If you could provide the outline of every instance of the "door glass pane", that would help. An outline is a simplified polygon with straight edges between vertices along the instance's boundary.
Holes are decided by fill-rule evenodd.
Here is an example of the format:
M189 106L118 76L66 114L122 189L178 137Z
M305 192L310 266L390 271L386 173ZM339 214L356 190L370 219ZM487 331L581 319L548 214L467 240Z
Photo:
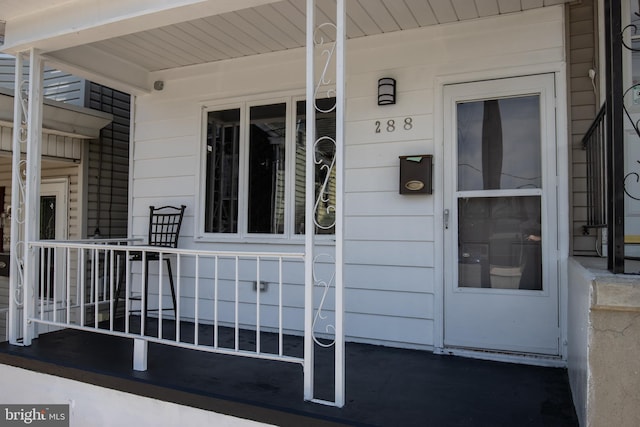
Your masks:
M56 238L56 196L40 196L40 240L52 240ZM44 250L42 253L43 258L42 262L46 272L43 276L38 275L39 287L39 297L53 298L53 287L55 270L53 252L50 250ZM44 286L42 283L42 277L46 278Z
M229 109L231 110L212 111L207 114L207 140L205 215L205 232L228 233L237 233L238 197L239 140L240 109Z
M541 237L541 205L539 196L519 196L521 197L467 198L458 199L459 242L458 247L459 287L542 290Z
M248 196L248 232L253 233L283 234L284 230L285 206L285 148L286 126L286 103L275 104L251 107L250 113Z
M541 152L540 95L457 103L457 114L458 191L504 189L541 188Z
M56 235L56 196L41 196L40 201L40 240L50 240L55 239Z

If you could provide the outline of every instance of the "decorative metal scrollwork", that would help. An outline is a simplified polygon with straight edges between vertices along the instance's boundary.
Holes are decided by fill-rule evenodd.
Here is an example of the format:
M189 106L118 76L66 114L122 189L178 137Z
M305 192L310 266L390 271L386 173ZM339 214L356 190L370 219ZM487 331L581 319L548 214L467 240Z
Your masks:
M630 172L625 175L624 182L624 191L626 195L635 200L640 201L640 174L637 172ZM633 181L628 178L635 178L635 182L628 186L627 181ZM640 164L640 161L637 160L636 163ZM630 190L630 187L634 188Z
M332 214L336 211L335 201L331 201L331 195L330 182L335 168L336 158L336 143L335 139L327 136L324 136L317 139L314 144L314 161L325 174L319 189L314 207L314 223L318 228L326 230L333 228L335 225L335 215ZM330 162L320 156L318 146L328 140L333 146L333 155ZM327 223L322 224L319 218L325 216L320 213L322 209L331 220Z
M11 273L16 273L16 287L12 297L17 307L23 307L24 267L24 256L23 258L25 243L20 229L15 235L19 236L18 240L12 243L12 255L16 267ZM13 151L19 153L24 152L23 147L27 142L28 130L28 80L21 80L17 94L20 107L20 128L18 131L18 137L14 140ZM12 206L12 212L13 226L17 225L22 230L25 222L25 213L26 185L23 172L26 167L26 160L20 160L17 165L13 164L13 179L17 181L19 206Z
M623 185L625 194L632 199L640 201L640 174L637 172L630 172L625 175ZM635 48L627 43L625 36L625 32L631 32L629 38L638 35L638 27L634 24L630 24L623 28L621 35L621 40L622 44L628 51L635 52L640 52L640 49ZM623 109L626 117L633 128L637 136L640 137L640 119L634 121L625 103L623 101ZM634 84L624 91L623 96L623 100L626 99L628 94L636 90L637 90L640 95L640 84ZM637 17L640 17L640 13L634 12ZM640 161L635 162L640 163Z
M320 346L326 348L333 346L335 343L335 325L327 321L328 317L324 312L326 299L332 286L333 286L335 277L335 272L331 274L329 278L321 279L317 273L316 268L320 263L320 258L324 257L331 263L335 263L335 259L327 254L319 254L314 258L313 267L313 277L315 286L322 289L322 296L314 317L312 329L312 337L315 343ZM324 333L334 335L334 338L328 342L321 341L316 335L317 331L316 330L318 323L322 321L326 323L324 326Z
M336 207L330 182L335 178L337 147L335 137L327 135L314 135L313 152L314 162L320 173L320 181L317 185L313 216L314 225L320 230L328 230L335 227L335 215ZM335 345L335 324L330 320L326 308L327 300L331 290L335 285L335 258L328 254L322 253L315 256L313 262L313 276L314 288L321 288L321 297L314 315L311 334L314 341L318 346L327 348ZM315 85L314 94L314 107L316 112L326 114L336 111L337 103L318 102L323 98L330 99L336 96L336 89L332 86L335 82L329 74L335 59L337 28L335 24L327 22L317 26L313 36L314 46L318 49L323 62L322 71ZM324 278L319 271L321 265L326 266L327 273ZM323 334L322 338L318 338L318 334ZM330 268L334 270L329 273Z
M314 98L314 103L317 111L325 113L331 112L336 108L335 104L328 110L319 108L315 100L317 99L322 87L325 86L330 85L332 81L328 75L330 65L335 56L336 42L325 42L325 37L320 33L326 28L330 28L335 33L337 33L337 27L332 23L323 23L318 26L314 32L313 38L315 46L321 46L321 55L325 57L325 61L322 72L315 88ZM335 96L335 89L331 88L327 88L325 95L327 99Z
M638 27L634 24L630 24L622 29L621 34L621 42L624 47L629 51L634 52L640 52L640 49L630 46L627 42L625 38L625 32L631 32L629 38L638 35ZM640 138L640 119L635 121L632 118L626 106L623 101L623 106L624 112L635 132ZM634 84L625 90L623 94L623 100L626 99L627 95L634 90L640 90L640 84ZM640 13L634 12L636 16L640 17Z

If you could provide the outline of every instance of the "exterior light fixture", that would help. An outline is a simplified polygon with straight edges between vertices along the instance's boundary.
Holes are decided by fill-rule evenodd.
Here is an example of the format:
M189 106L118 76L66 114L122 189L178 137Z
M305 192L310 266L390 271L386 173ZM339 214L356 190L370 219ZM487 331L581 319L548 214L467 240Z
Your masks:
M378 105L390 105L396 103L396 80L388 77L378 79Z

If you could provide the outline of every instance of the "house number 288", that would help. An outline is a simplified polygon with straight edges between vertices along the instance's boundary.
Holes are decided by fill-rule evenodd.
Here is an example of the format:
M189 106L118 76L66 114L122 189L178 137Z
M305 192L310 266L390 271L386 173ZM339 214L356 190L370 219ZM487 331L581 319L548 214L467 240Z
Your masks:
M385 122L377 121L375 123L375 133L380 133L384 131L389 132L394 132L398 129L403 129L407 132L413 128L413 122L412 117L406 117L402 123L397 123L395 119L390 119Z

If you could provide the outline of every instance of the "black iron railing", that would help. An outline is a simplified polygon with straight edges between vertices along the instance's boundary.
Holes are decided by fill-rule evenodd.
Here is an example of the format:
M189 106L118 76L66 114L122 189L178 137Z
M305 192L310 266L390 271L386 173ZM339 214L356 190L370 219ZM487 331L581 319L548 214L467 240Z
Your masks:
M586 184L587 198L587 222L583 227L584 234L589 234L589 230L593 228L607 228L607 171L606 162L607 158L606 135L606 105L603 105L582 140L582 147L586 152L586 168L587 180Z

